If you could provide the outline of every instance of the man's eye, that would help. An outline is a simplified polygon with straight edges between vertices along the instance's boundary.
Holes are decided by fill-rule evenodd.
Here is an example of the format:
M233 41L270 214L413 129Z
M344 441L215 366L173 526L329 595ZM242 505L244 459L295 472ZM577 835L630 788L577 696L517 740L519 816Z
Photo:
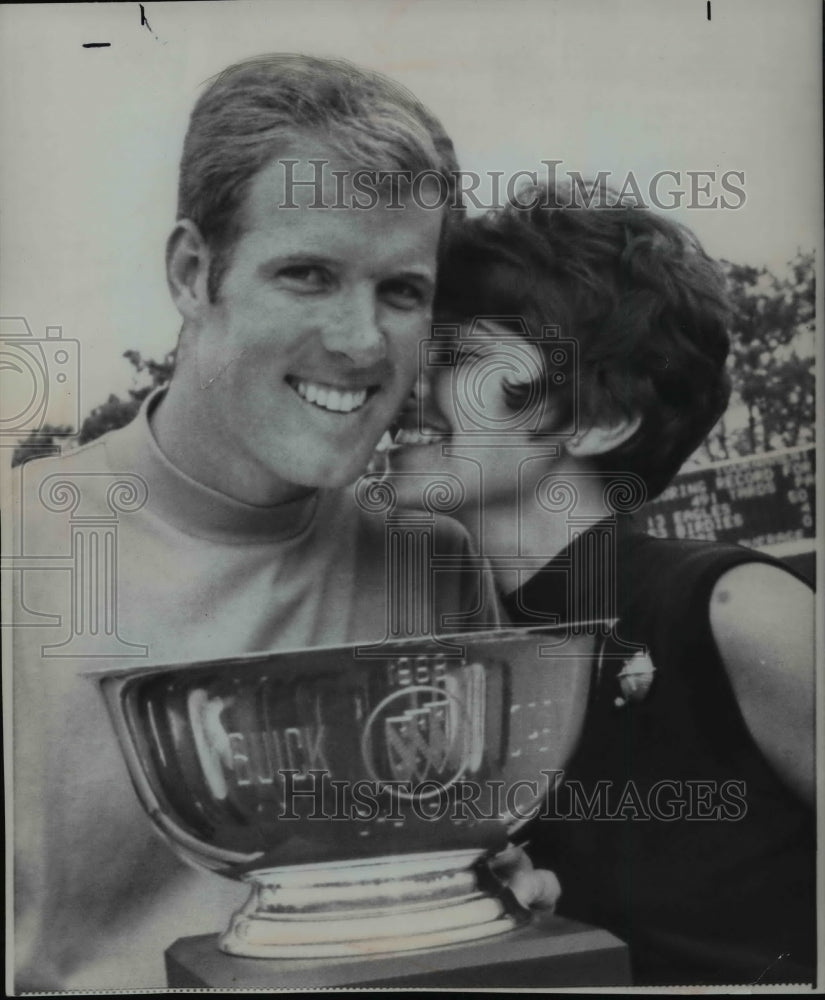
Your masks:
M406 280L389 280L382 283L379 290L382 299L394 307L400 309L412 310L429 304L428 294L419 286Z
M277 273L278 278L297 287L309 290L321 290L329 285L329 276L324 268L314 265L292 265L280 269Z

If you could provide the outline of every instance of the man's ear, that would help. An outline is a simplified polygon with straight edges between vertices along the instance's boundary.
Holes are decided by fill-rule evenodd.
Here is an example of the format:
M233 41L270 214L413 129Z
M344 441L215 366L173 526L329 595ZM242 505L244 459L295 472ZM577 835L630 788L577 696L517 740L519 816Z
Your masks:
M593 457L610 452L628 440L638 429L641 423L641 415L626 416L621 415L613 418L608 418L585 429L579 431L566 442L566 450L571 457L580 458Z
M210 263L210 253L197 225L189 219L178 220L167 241L166 254L167 281L173 301L185 320L196 321L209 301L207 281Z

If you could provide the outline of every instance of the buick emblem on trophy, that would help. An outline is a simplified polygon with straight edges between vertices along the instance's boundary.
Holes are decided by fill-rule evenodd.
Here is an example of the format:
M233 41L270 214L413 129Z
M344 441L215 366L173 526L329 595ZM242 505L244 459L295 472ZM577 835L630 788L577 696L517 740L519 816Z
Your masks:
M240 956L309 959L409 951L491 937L511 930L528 917L485 870L484 860L505 847L512 827L543 801L552 773L566 766L584 714L599 628L491 632L385 643L381 657L362 657L355 646L244 656L213 662L147 667L94 675L106 700L135 788L153 823L179 854L196 865L249 884L252 893L218 940L221 951Z

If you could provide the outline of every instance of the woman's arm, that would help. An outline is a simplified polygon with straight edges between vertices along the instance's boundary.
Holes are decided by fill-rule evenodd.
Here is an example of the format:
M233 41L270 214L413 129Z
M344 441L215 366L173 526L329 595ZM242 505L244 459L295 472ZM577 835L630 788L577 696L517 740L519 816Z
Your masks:
M766 758L789 788L813 806L815 796L814 747L815 692L814 687L814 594L808 586L780 568L762 563L746 563L727 571L718 581L711 595L710 608L711 629L749 731Z

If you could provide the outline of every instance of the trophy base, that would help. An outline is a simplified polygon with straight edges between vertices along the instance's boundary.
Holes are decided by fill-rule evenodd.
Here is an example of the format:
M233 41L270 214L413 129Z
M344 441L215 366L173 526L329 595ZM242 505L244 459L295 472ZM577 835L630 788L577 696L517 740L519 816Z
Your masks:
M524 921L517 905L506 902L507 892L495 895L481 888L475 866L482 855L476 850L394 856L256 871L245 878L253 885L248 902L234 914L228 929L218 940L222 952L242 957L309 959L363 956L417 950L478 940L510 931Z
M537 990L628 986L632 984L628 948L606 931L564 919L545 911L534 911L531 919L510 933L463 944L428 950L341 958L265 960L228 955L218 950L216 934L177 939L165 952L168 987L203 990L274 992L341 989L428 990Z

